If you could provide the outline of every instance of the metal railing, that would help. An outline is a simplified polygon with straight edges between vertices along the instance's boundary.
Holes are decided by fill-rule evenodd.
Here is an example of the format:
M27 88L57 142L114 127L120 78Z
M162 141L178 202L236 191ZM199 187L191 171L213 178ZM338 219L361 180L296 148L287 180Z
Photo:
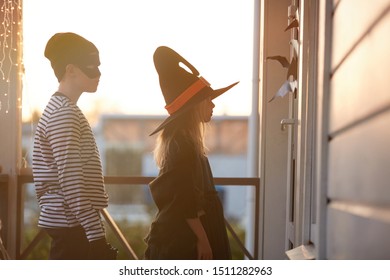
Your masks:
M254 227L254 241L253 256L249 251L242 243L232 227L226 219L225 220L226 227L241 250L248 259L258 259L259 254L258 250L259 244L259 227L260 193L260 178L235 178L217 177L213 179L216 185L235 186L252 186L255 188L255 192ZM17 226L17 238L16 251L18 252L17 259L26 259L40 241L45 237L46 233L42 230L39 231L29 244L26 247L21 253L22 228L24 207L24 185L28 183L33 183L33 175L18 175L18 181L17 214L16 212ZM119 241L127 255L131 258L136 260L139 259L135 252L108 211L105 209L101 212L103 217ZM129 176L105 176L104 179L106 185L114 184L127 185L148 185L155 177Z
M4 245L0 234L0 260L2 259L7 260L11 259L10 258L10 257ZM2 223L0 219L0 232L1 234L2 227Z

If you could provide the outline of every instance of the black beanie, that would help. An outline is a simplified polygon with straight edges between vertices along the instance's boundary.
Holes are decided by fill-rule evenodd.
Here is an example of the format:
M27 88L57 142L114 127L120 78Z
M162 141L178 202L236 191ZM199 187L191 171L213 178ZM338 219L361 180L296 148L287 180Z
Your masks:
M74 33L68 32L66 33L57 33L51 37L47 43L44 53L45 57L49 59L52 67L59 82L60 82L65 72L65 69L68 64L73 64L81 66L95 65L99 65L100 63L98 54L98 50L94 44L81 36Z

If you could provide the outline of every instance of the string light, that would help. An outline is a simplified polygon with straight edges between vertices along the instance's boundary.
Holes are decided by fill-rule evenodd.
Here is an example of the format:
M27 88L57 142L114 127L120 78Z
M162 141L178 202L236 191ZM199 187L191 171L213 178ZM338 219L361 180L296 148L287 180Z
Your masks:
M20 30L22 18L22 11L21 0L4 0L0 9L0 86L0 114L2 111L9 114L10 106L11 80L11 75L14 68L18 69L23 65L22 61L21 50L22 34Z

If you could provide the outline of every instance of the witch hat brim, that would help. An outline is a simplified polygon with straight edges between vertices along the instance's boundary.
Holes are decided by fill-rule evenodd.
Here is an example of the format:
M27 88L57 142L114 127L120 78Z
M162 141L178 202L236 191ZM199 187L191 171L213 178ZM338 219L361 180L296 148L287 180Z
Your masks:
M160 131L168 125L170 124L176 119L193 107L194 106L185 106L179 111L173 115L171 115L164 120L149 136L151 136L155 134ZM214 99L232 88L238 84L240 82L236 82L226 87L215 90L211 89L211 92L208 94L199 94L199 96L202 95L203 97L197 103L204 100L209 97L211 97L211 99Z

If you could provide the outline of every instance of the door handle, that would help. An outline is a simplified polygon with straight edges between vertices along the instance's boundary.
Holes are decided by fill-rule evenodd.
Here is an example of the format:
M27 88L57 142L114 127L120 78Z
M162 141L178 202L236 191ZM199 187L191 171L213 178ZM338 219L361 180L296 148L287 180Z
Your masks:
M294 119L282 119L280 123L281 125L281 130L284 131L286 130L286 126L290 125L294 125L296 122L296 120Z

